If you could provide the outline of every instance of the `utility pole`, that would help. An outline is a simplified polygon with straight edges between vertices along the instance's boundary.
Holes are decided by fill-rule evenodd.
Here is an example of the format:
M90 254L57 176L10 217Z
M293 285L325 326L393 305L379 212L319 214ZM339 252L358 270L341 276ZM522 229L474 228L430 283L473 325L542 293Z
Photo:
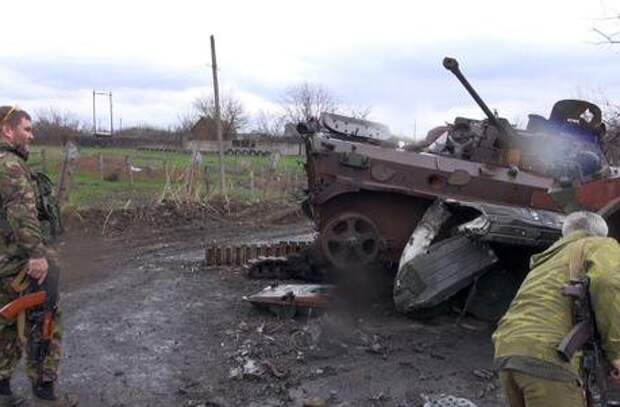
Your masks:
M114 132L113 113L113 107L112 92L110 91L102 92L93 90L93 134L96 136L112 136ZM101 127L97 122L96 107L96 102L97 96L104 96L108 97L109 103L109 112L110 116L109 120L109 132L105 131L98 131Z
M219 154L220 180L220 190L222 194L226 193L225 181L224 158L223 140L221 119L219 97L219 92L217 72L217 66L214 35L210 35L212 63L213 79L214 92L215 110L216 130L218 142Z
M112 93L110 90L109 94L109 98L110 114L110 136L112 136L114 132L113 115L113 106L112 97Z
M96 135L97 133L96 113L96 92L97 91L93 90L93 135Z

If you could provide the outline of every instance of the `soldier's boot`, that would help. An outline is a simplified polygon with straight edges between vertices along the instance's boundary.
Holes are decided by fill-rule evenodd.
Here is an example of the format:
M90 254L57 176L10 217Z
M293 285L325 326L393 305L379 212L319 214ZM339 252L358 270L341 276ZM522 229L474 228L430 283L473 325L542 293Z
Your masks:
M33 385L33 391L34 397L32 407L74 407L78 405L77 396L56 392L54 382L46 382Z
M13 394L10 385L10 379L0 380L0 407L15 407L22 406L26 400Z

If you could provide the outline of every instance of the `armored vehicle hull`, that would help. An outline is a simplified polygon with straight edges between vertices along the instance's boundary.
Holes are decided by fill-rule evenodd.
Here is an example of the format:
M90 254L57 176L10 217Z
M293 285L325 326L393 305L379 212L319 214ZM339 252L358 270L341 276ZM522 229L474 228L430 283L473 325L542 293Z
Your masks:
M532 114L525 130L518 129L492 112L461 72L455 59L445 58L442 65L456 76L485 114L486 120L456 118L453 123L431 130L425 140L401 147L389 143L389 129L381 124L324 113L319 119L298 125L298 129L305 137L309 194L306 206L319 231L320 252L336 273L376 270L375 265L398 266L394 288L394 298L397 309L407 313L428 314L449 300L456 300L463 311L469 311L482 318L495 319L503 313L527 272L530 255L544 249L559 238L564 213L582 209L599 212L608 219L611 236L620 238L620 172L606 160L602 143L606 131L600 108L586 101L562 100L555 104L548 119Z
M607 165L603 171L574 180L569 185L547 166L547 172L534 170L522 159L518 164L507 163L501 148L486 148L485 154L477 161L449 152L409 151L371 137L359 137L360 131L347 129L347 134L334 129L334 121L347 119L324 114L320 120L299 127L305 135L307 159L308 195L307 208L319 232L319 244L322 255L332 266L333 271L362 272L377 263L390 267L399 266L393 294L397 308L404 312L421 315L450 299L460 298L460 306L483 318L497 318L505 309L528 270L528 256L544 249L560 236L563 209L568 201L575 207L601 212L609 219L611 234L618 235L620 231L620 174L616 168ZM446 213L433 229L424 220L437 204L445 205ZM469 255L471 263L463 263Z

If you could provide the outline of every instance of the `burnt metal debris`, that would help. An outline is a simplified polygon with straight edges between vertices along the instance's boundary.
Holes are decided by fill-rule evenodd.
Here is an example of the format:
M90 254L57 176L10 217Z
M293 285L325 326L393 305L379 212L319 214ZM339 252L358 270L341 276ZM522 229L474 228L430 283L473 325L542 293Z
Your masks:
M463 312L467 311L482 319L497 319L505 311L518 287L518 283L527 271L529 254L551 244L560 237L563 215L554 212L484 203L472 203L449 200L438 200L429 207L416 227L403 251L394 285L394 298L396 307L404 313L433 314L437 306L466 287L471 287L463 297ZM457 218L454 223L458 225L452 227L443 238L431 244L441 228L449 223L454 214L464 209L471 210L479 216L465 222Z
M329 304L331 296L335 288L333 285L307 284L289 284L277 285L268 286L258 292L242 298L258 307L267 308L278 315L290 317L303 312L308 313L312 311L326 308Z
M425 404L424 403L423 407L476 407L476 404L467 399L457 397L453 396L444 396L436 399L429 399L427 396Z
M563 213L582 208L599 212L609 219L611 236L620 237L620 171L606 160L601 147L605 129L599 108L592 103L576 100L564 100L555 104L548 118L531 114L526 129L518 129L492 111L463 75L456 60L446 57L443 65L458 78L486 115L484 121L458 117L452 123L432 130L425 140L402 147L392 140L388 127L381 124L325 113L321 117L299 125L297 130L304 136L307 158L308 197L304 207L320 234L314 246L330 273L361 273L377 264L398 269L394 290L394 299L399 310L416 315L449 302L480 317L494 319L504 311L528 270L528 256L545 248L560 236Z

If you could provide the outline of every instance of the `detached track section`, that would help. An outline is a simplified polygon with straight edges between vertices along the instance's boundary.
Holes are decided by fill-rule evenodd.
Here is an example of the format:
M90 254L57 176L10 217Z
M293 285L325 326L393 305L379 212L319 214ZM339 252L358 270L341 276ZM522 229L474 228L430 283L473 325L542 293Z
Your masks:
M211 246L206 249L205 256L205 266L235 265L245 265L249 260L264 257L276 257L287 256L291 254L296 253L309 246L312 242L310 241L281 241L281 242L270 244L258 244L219 246Z

